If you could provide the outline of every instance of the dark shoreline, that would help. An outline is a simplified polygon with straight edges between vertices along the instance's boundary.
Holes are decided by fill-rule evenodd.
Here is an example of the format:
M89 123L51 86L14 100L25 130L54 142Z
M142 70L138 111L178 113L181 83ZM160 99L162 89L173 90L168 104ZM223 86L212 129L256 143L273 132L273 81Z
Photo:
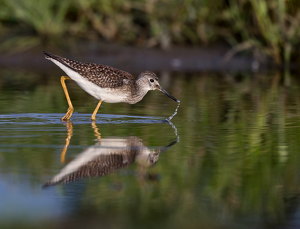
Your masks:
M50 52L72 59L84 62L88 62L99 63L115 67L130 72L134 71L139 72L147 70L156 71L182 71L186 72L209 71L258 71L270 68L271 63L267 61L258 61L251 57L238 54L224 62L224 56L230 49L224 46L206 47L175 47L167 51L159 49L140 48L111 44L101 44L89 43L80 47L76 47L76 52L61 52L45 48L40 48ZM30 70L33 69L37 71L53 68L53 65L44 59L40 49L36 48L22 53L8 54L0 53L0 67L9 67L26 69Z

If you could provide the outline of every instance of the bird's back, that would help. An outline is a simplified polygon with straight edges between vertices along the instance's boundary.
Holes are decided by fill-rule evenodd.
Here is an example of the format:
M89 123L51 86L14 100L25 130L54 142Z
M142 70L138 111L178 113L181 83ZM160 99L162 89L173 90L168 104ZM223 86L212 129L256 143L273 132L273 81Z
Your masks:
M85 63L65 58L43 51L46 56L46 59L58 61L60 63L76 72L89 81L102 88L114 88L121 87L127 85L134 84L135 81L133 77L130 73L108 66L99 64L91 63Z

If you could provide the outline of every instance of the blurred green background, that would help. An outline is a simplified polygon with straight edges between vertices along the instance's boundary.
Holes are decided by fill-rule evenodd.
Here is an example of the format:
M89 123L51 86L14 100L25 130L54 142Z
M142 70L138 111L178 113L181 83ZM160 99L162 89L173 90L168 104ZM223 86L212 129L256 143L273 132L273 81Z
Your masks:
M249 53L258 58L267 58L278 64L287 63L297 59L299 43L300 27L300 2L296 0L220 0L216 1L206 0L117 0L63 0L0 0L0 26L1 32L0 39L1 43L0 51L11 52L18 52L26 50L42 45L43 47L47 46L70 49L74 48L71 42L75 39L104 41L114 42L122 44L146 47L158 47L166 49L176 46L198 46L220 44L230 45L231 51L227 57L239 52Z
M93 49L87 44L100 44L88 58L83 55L70 55L74 59L108 64L97 60L100 54L110 54L111 66L122 66L116 61L121 59L128 70L128 61L133 59L131 52L122 59L102 44L115 44L128 47L143 47L142 52L147 49L161 49L166 51L175 64L183 59L191 66L196 55L187 60L179 48L186 47L197 52L204 47L209 55L212 47L226 47L223 58L228 60L238 53L258 61L267 60L279 66L287 66L291 63L297 63L300 37L300 1L292 0L146 0L112 0L0 0L0 147L0 220L0 226L16 224L15 228L24 228L27 221L30 228L48 225L57 228L107 225L111 228L154 228L214 228L253 228L258 225L262 228L273 228L291 224L300 225L293 217L300 218L299 191L300 173L299 148L300 81L297 73L292 71L240 72L190 72L186 69L157 69L154 64L161 62L160 57L144 59L144 55L137 55L132 72L136 73L146 69L146 61L153 63L148 69L156 72L163 87L182 102L173 120L181 140L161 156L156 166L148 170L162 179L155 181L136 181L136 165L116 174L73 184L42 190L41 185L64 167L60 162L60 154L66 141L67 128L59 119L67 110L67 103L59 81L62 70L42 57L39 50L44 49L58 54L76 51L79 43L88 52ZM90 115L98 102L82 90L73 82L67 82L74 109L74 133L68 151L67 158L74 158L86 147L94 144L95 137L89 121ZM141 138L147 147L164 146L173 140L175 131L169 124L145 124L127 122L119 118L124 123L114 124L107 122L97 124L102 136L126 137L133 135ZM138 104L103 104L98 115L128 115L144 117L165 118L173 113L177 104L157 91L151 92ZM3 64L1 60L10 58L20 60L16 65ZM120 190L109 189L116 184L123 184ZM32 63L33 69L28 70L24 59ZM176 49L180 51L178 57L169 53ZM50 66L47 70L41 66L42 62ZM79 117L87 119L85 123L80 123ZM54 114L56 122L48 121ZM26 51L35 55L35 60ZM208 60L203 58L199 62Z
M182 102L177 113L173 120L181 140L161 155L155 167L147 169L147 173L159 178L158 180L139 180L137 175L138 167L136 163L127 168L99 178L86 179L66 185L59 185L45 190L40 187L59 172L67 164L61 164L60 155L66 141L67 131L66 123L59 122L68 105L56 74L49 73L42 76L47 80L41 81L41 75L29 72L3 71L1 75L6 75L14 84L6 80L1 83L0 94L0 200L0 227L21 228L28 222L28 228L39 228L43 225L47 228L96 228L101 225L106 228L197 228L201 227L210 229L281 228L287 225L299 226L299 222L293 220L299 218L300 162L299 158L300 140L300 85L299 78L295 75L284 76L279 72L261 73L241 73L228 75L217 73L178 73L170 75L173 83L165 88ZM175 109L176 103L157 91L148 93L142 101L134 105L104 103L97 117L97 127L103 138L136 136L142 140L144 145L149 148L167 145L175 139L174 129L166 123L130 123L120 115L161 118L168 117ZM82 90L73 82L68 85L69 90L76 113L72 116L73 134L66 156L68 162L77 156L86 148L95 144L94 132L89 119L97 101ZM109 121L109 114L117 115L116 122ZM22 77L27 79L20 84L16 84ZM167 80L167 76L159 75L161 80Z

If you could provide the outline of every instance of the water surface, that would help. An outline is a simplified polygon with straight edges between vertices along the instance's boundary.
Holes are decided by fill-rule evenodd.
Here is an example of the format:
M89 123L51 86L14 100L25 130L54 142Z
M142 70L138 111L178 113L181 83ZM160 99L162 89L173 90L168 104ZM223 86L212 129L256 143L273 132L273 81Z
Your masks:
M60 83L60 72L53 71L51 75L10 69L0 69L0 226L5 227L34 227L59 228L72 227L76 228L102 226L106 228L179 228L291 228L299 226L299 206L300 142L300 109L300 82L295 76L276 72L235 74L198 73L188 74L180 73L158 74L162 86L182 103L170 124L164 120L173 114L177 106L175 102L158 91L150 91L143 100L135 105L102 103L95 124L89 119L98 102L72 82L67 83L75 111L70 122L60 122L68 107Z

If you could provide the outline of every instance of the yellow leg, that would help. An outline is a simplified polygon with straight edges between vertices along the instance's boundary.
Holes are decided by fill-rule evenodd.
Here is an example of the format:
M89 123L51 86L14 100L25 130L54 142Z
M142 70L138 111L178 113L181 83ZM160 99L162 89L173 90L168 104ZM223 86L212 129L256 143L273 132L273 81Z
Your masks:
M61 84L63 88L65 94L69 107L66 114L61 120L64 121L69 121L69 120L71 117L73 113L74 109L69 96L67 88L65 82L66 79L73 80L70 77L66 76L62 76L61 79Z
M100 142L101 140L101 134L99 132L95 122L93 121L91 125L92 125L92 127L94 130L95 135Z
M68 145L69 145L71 138L73 134L73 126L72 122L70 122L66 124L68 130L67 134L66 143L63 150L61 154L61 163L64 163L65 161L65 157Z
M95 109L91 117L91 120L94 121L96 120L96 115L98 111L98 109L99 109L102 102L101 98Z

